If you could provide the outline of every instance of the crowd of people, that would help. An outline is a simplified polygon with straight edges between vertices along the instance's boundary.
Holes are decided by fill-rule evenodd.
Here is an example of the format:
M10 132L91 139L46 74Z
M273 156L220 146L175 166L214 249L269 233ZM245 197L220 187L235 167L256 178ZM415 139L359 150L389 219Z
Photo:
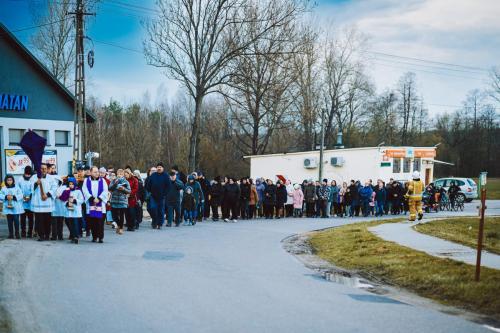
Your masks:
M108 224L121 235L126 231L136 231L142 222L144 205L151 218L151 228L156 229L182 225L193 225L209 218L213 221L236 222L240 219L277 219L289 217L327 218L331 217L380 216L391 214L405 214L409 211L407 185L391 179L387 184L380 179L374 184L371 179L362 182L353 180L338 185L335 180L324 179L320 181L306 180L299 184L280 177L276 180L259 178L255 180L251 178L215 177L209 181L202 172L193 172L187 176L175 165L167 171L162 162L149 169L143 181L140 171L127 166L123 169L88 167L80 167L75 174L62 177L56 174L55 166L42 164L40 179L29 166L25 167L23 176L17 179L11 175L6 176L0 194L0 198L3 202L3 212L7 217L10 238L30 238L37 237L39 241L62 240L64 223L69 231L69 239L76 244L83 237L92 237L93 242L102 243L104 238L104 225Z

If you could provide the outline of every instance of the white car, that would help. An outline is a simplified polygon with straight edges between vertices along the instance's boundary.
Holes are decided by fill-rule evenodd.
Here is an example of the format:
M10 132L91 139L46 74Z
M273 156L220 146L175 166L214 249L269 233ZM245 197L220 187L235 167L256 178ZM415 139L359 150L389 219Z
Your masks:
M478 197L477 186L473 179L469 178L463 178L449 177L447 178L442 178L438 179L433 182L436 188L443 187L447 192L452 182L453 182L460 187L459 195L463 195L465 202L469 202Z

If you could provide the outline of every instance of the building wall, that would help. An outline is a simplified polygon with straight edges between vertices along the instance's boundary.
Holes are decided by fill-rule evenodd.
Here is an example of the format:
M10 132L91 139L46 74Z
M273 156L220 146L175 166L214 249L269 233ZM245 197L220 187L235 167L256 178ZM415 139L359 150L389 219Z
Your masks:
M40 119L73 121L73 102L66 96L62 92L55 82L52 81L41 69L34 65L33 60L28 60L27 55L15 47L4 38L0 38L0 94L7 94L28 96L28 107L26 111L20 111L0 110L0 119L5 118Z
M5 150L8 149L21 149L21 147L14 145L10 145L9 138L9 129L26 129L48 130L48 144L45 150L57 150L57 157L58 173L61 175L66 175L69 173L68 162L72 160L72 155L73 121L65 121L32 119L12 118L0 118L0 127L1 131L0 144L1 152L0 152L2 171L2 176L5 176L6 165ZM70 145L68 146L55 146L55 130L69 131Z
M339 182L354 180L359 180L363 182L368 179L372 179L374 182L379 178L387 182L391 178L398 180L409 180L413 171L413 162L408 173L393 173L393 158L383 159L384 153L378 148L361 148L359 149L349 149L329 150L324 152L324 157L323 178L333 179ZM309 152L255 156L249 157L250 161L251 177L255 179L259 177L269 178L274 180L277 175L282 175L294 182L301 182L305 179L310 179L317 180L319 176L319 151L313 151ZM318 163L318 167L311 169L304 168L304 159L315 157ZM331 157L343 157L344 161L343 166L333 166L330 162ZM423 176L425 174L424 168L430 168L431 172L430 179L432 179L432 164L429 165L422 163L421 168ZM382 162L389 163L389 166L382 166Z

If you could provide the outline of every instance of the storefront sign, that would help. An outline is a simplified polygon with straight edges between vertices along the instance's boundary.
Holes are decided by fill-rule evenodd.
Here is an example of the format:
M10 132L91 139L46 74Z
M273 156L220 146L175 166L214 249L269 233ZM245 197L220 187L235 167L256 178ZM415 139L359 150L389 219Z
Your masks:
M26 96L18 95L4 94L0 94L0 110L22 111L26 111L28 107L28 97Z
M418 149L411 147L407 148L403 148L387 149L384 153L384 157L401 158L432 158L436 157L436 150L432 148L426 149Z
M436 150L434 149L415 149L414 155L415 157L426 158L432 158L436 157Z
M20 175L24 173L24 169L27 165L32 166L32 162L23 150L11 149L6 149L5 152L6 163L7 169L7 173L16 175ZM42 159L42 163L49 163L55 165L57 171L57 150L45 150Z

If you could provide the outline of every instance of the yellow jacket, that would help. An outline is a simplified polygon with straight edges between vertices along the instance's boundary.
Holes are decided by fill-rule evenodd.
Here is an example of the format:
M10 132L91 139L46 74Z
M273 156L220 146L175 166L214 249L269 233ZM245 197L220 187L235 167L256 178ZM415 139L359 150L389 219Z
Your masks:
M406 195L408 197L415 200L422 200L422 195L424 191L424 183L420 180L411 180L408 184L408 191Z

